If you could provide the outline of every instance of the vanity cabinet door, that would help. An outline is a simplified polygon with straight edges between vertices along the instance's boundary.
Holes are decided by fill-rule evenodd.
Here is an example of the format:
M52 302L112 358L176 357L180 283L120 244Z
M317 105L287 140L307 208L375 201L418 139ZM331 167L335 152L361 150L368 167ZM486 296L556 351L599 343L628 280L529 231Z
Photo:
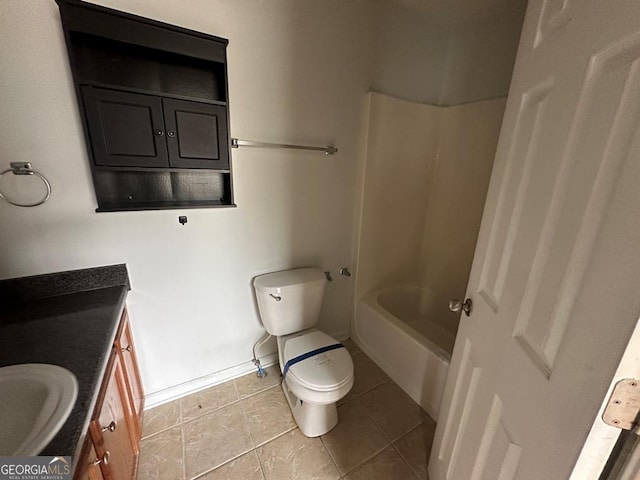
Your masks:
M140 440L142 432L142 418L144 398L141 380L128 315L126 309L123 312L118 335L114 344L120 358L127 389L127 400L130 404L132 432L134 444L137 446Z
M82 86L82 94L95 165L100 166L169 167L165 137L162 103L160 97L88 86Z
M122 314L104 378L103 378L84 447L73 480L130 480L135 478L139 453L139 446L141 435L141 422L144 399L141 381L126 307Z
M128 480L134 478L137 463L138 447L132 441L130 419L132 415L130 404L127 400L128 396L126 384L119 355L114 351L112 355L112 362L105 388L100 410L90 425L90 434L98 455L102 459L108 451L109 462L101 464L103 476L108 480Z
M77 480L105 480L101 470L100 464L105 461L109 462L109 456L103 457L98 457L93 443L89 437L87 437L83 449L83 453L77 467L78 473L74 478Z

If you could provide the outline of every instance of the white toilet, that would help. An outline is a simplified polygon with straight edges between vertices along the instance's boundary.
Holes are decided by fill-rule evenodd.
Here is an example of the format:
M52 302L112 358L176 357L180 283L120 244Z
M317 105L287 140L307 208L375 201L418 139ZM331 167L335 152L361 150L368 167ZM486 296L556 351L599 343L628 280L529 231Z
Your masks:
M324 273L316 268L302 268L267 274L256 277L253 282L260 314L265 328L269 334L276 336L281 370L283 375L282 387L296 422L303 433L309 437L321 436L331 430L338 422L336 402L345 396L353 386L354 374L353 362L346 348L332 337L314 328L318 320L326 281Z

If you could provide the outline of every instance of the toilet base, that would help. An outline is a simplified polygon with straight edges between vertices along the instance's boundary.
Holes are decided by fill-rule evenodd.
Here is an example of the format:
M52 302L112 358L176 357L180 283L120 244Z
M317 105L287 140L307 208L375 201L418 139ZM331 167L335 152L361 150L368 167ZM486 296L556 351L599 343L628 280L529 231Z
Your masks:
M336 403L321 404L305 402L297 398L288 388L284 380L281 385L286 398L296 422L303 434L308 437L316 437L325 434L335 427L338 421L338 417Z

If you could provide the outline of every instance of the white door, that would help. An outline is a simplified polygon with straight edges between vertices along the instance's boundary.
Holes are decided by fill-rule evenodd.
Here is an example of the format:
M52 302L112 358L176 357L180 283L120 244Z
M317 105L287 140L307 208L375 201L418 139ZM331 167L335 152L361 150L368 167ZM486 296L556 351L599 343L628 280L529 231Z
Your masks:
M462 316L429 464L430 480L563 480L569 477L640 312L640 3L636 0L530 0L525 21L467 294L475 303L471 317Z

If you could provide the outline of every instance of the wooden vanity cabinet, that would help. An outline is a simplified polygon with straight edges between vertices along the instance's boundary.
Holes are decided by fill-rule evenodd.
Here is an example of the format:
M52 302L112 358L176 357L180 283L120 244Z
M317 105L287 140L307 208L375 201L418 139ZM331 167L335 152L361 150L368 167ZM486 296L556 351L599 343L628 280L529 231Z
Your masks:
M125 308L123 312L118 334L114 344L114 348L117 353L124 372L124 378L129 406L132 440L136 446L140 440L142 432L142 419L144 403L144 398L140 374L127 312Z
M131 424L132 413L130 409L130 404L126 390L126 385L119 356L113 351L112 368L106 386L102 400L101 407L96 416L90 423L89 432L92 441L100 458L108 454L109 459L108 463L103 462L101 466L105 478L115 480L127 480L133 478L138 456L138 445L132 441L134 425Z
M78 480L105 480L100 466L104 459L98 457L93 443L89 437L87 437L81 457L84 460L83 465L77 465L79 470L75 478Z
M102 383L81 456L76 468L75 480L135 480L141 434L141 420L143 405L143 392L126 308L119 323L118 332L110 356L106 372Z

